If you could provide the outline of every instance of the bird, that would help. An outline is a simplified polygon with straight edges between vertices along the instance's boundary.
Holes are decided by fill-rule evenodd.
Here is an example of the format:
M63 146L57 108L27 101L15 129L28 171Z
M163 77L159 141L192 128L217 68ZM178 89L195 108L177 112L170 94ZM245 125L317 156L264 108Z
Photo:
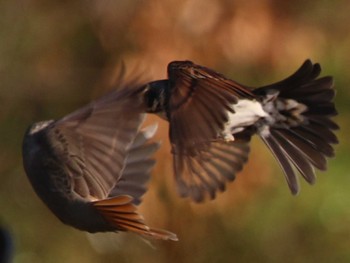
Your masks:
M80 230L92 233L101 232L116 232L123 231L135 233L143 238L178 241L176 234L160 229L149 227L137 209L143 195L147 189L146 184L149 180L151 171L155 163L151 156L159 147L159 142L150 142L157 129L156 125L141 128L145 115L142 110L139 84L131 81L120 85L115 89L98 99L58 120L39 121L29 126L24 136L22 148L23 164L27 176L35 192L57 218L65 224Z
M335 156L333 145L339 143L334 131L340 128L331 118L337 114L333 100L335 96L333 80L331 76L320 77L321 69L320 64L307 59L292 75L278 82L269 85L254 87L243 85L207 67L202 66L188 60L169 62L167 69L167 78L146 83L144 87L144 105L146 113L155 114L169 122L169 136L173 158L173 167L177 188L180 196L190 198L196 202L215 199L218 192L226 191L226 183L234 180L247 161L250 149L249 143L253 135L257 134L270 150L284 172L285 178L292 194L296 195L300 191L297 172L310 184L314 184L316 179L315 170L327 170L327 158Z

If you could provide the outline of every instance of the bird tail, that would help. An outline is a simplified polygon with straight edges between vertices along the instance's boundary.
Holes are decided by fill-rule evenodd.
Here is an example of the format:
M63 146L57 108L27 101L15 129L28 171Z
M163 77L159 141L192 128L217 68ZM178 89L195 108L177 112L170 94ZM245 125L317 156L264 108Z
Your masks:
M319 64L314 64L308 59L293 75L277 83L259 88L253 91L257 96L261 98L264 110L269 113L269 117L259 127L257 132L276 158L284 172L290 189L293 194L297 194L299 190L295 169L299 171L306 181L312 185L315 181L315 173L314 168L321 170L326 170L327 166L327 162L326 157L334 157L334 150L332 144L337 144L338 140L333 131L339 128L337 124L330 119L337 114L333 100L335 93L333 86L333 79L329 76L318 78L321 68Z
M110 224L117 232L118 230L132 232L140 235L144 237L148 237L156 239L178 241L177 235L166 230L150 228L145 222L142 216L138 213L136 205L133 204L133 198L127 194L118 196L92 202L92 204L97 210Z

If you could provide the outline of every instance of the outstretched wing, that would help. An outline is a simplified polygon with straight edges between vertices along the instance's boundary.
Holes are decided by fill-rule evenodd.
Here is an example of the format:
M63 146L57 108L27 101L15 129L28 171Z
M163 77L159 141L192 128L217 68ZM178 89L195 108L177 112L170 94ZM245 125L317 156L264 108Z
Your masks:
M206 150L201 152L195 151L196 152L181 153L173 152L174 156L174 168L179 194L183 197L190 197L196 202L201 202L207 197L214 199L218 191L224 191L226 188L226 183L235 179L237 173L242 170L243 166L248 159L249 147L247 143L243 141L232 141L230 142L218 141L216 142L212 142Z
M54 150L62 159L71 186L71 190L83 198L92 199L101 199L106 198L121 176L126 160L128 148L135 138L144 117L141 111L141 100L139 94L140 90L139 85L126 85L110 93L82 108L56 122L50 131L55 139L56 145L53 146Z
M150 143L148 142L150 138L152 138L157 130L157 125L153 125L147 127L138 133L137 136L128 151L128 155L125 163L125 167L120 178L115 186L110 193L108 197L112 197L122 195L128 195L133 197L133 204L140 204L142 195L147 191L146 184L149 180L151 171L154 165L155 165L155 161L152 157L153 153L159 148L160 144L156 142Z
M254 98L255 96L249 89L231 80L226 78L222 75L202 66L196 65L189 61L177 62L176 61L169 64L168 69L168 74L171 90L167 112L170 124L170 140L176 146L178 151L191 147L196 147L197 144L209 143L211 141L223 136L223 131L228 120L228 113L233 111L232 105L236 103L239 98Z
M153 125L146 128L139 132L128 151L125 167L116 185L109 195L107 199L96 201L92 203L95 208L108 222L118 230L129 231L151 238L176 241L178 236L168 231L160 229L150 228L143 219L142 215L138 213L137 206L141 201L141 197L147 191L146 184L149 179L151 170L155 163L151 156L159 147L159 143L150 143L148 139L152 138L157 129L157 125Z
M229 114L234 112L233 107L240 98L255 98L254 94L247 88L210 69L194 64L188 61L169 63L168 74L171 90L167 112L170 124L170 139L174 156L174 168L179 190L182 196L190 196L197 202L202 201L207 191L212 200L218 190L223 191L225 182L232 180L237 172L241 170L249 151L248 146L240 141L233 141L232 135L225 128Z

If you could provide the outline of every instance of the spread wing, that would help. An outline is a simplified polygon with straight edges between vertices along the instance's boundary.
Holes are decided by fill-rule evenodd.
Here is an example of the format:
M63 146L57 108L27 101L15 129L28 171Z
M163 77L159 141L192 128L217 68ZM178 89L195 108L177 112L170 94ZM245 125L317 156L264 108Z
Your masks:
M236 173L240 170L247 159L249 149L247 145L239 141L232 141L231 134L225 134L225 125L228 121L228 113L233 111L233 105L241 98L255 98L254 94L247 88L207 68L187 62L173 62L168 65L168 72L171 91L169 102L169 108L167 112L170 124L170 137L174 159L174 168L180 194L184 196L190 196L197 202L203 201L206 191L212 200L218 190L223 191L225 182L234 179Z
M149 180L151 171L154 165L155 165L155 161L152 157L153 153L159 148L160 144L154 142L149 144L148 140L153 137L157 129L157 125L147 127L138 133L133 143L128 151L128 156L126 160L125 168L122 173L122 174L117 183L110 193L109 197L124 195L129 195L133 197L133 203L137 205L141 202L141 197L147 191L146 185Z
M169 80L171 88L171 92L167 112L170 123L170 140L180 151L188 147L196 147L196 144L208 143L222 136L225 124L228 120L228 112L233 112L232 105L236 103L239 98L255 98L255 95L247 88L231 80L226 78L222 75L204 67L196 65L188 61L182 62L173 62L169 64L168 69Z
M141 100L139 95L140 89L138 85L129 85L115 90L99 99L63 118L55 123L53 127L50 131L55 138L56 145L53 148L63 161L65 169L68 174L70 189L83 198L90 200L102 199L107 197L110 192L115 186L122 173L126 160L128 148L135 138L144 117L141 113Z
M153 136L157 129L157 125L150 126L139 132L129 149L124 170L116 185L109 195L107 199L99 200L92 203L95 208L108 222L118 230L130 231L151 238L176 241L178 236L168 231L149 227L146 223L142 216L137 210L137 206L141 201L141 197L147 191L146 184L149 179L151 170L155 163L151 156L159 147L159 143L150 143L149 140Z
M210 145L206 150L199 153L195 152L185 154L181 153L174 153L174 168L179 194L183 197L190 197L197 202L202 202L207 196L211 199L215 198L218 191L224 191L226 188L226 183L235 179L237 173L242 170L243 166L248 159L249 147L247 143L242 141L232 141L230 142L218 141L210 144Z

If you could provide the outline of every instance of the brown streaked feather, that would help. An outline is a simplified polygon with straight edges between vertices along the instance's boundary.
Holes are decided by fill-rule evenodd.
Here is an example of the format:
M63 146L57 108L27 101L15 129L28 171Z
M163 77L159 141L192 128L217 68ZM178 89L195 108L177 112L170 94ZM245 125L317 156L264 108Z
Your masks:
M176 181L178 186L178 190L181 196L185 197L190 196L195 202L202 202L207 196L211 199L215 199L217 191L224 191L226 182L234 180L235 174L241 170L248 158L249 148L246 143L237 141L228 142L216 141L211 143L206 147L196 145L197 149L188 149L188 153L174 151L174 168Z
M205 94L205 92L201 92L204 94L198 94L198 98L197 99L192 101L194 102L190 106L194 108L191 111L189 108L188 112L192 112L196 110L196 114L204 116L201 118L210 118L211 122L210 121L212 127L223 127L223 125L227 120L227 116L225 112L223 111L221 112L213 110L214 109L220 108L221 106L218 102L212 101L214 99L209 94ZM195 109L196 105L198 105L197 110ZM232 111L232 107L231 110L229 111Z
M170 139L173 145L177 147L176 151L186 151L187 144L188 146L209 144L211 140L216 140L221 134L225 124L228 120L228 112L233 112L232 105L236 103L239 98L252 98L256 96L247 88L237 83L210 69L200 66L188 61L176 61L169 64L168 69L168 75L171 88L171 92L167 112L170 124Z
M120 196L117 198L112 198L104 199L99 201L93 202L94 206L98 207L99 206L108 207L121 206L128 204L129 204L132 199L132 197L127 195L122 195L124 196Z
M225 90L230 94L247 98L255 98L254 94L248 89L242 85L232 80L227 78L223 75L209 68L203 66L197 65L190 61L174 61L168 64L168 75L170 80L176 83L186 80L187 82L191 82L195 79L197 81L202 81L202 84L208 83L215 90L216 88L220 89Z
M124 169L120 178L115 186L109 194L109 198L110 197L121 195L128 195L133 197L132 203L136 205L140 203L142 195L147 191L146 184L149 180L151 174L151 170L155 164L155 160L152 159L152 156L159 147L161 145L158 143L150 143L149 139L153 137L157 129L157 125L153 125L145 128L139 132L129 150L128 153Z
M140 90L139 86L125 86L110 93L56 122L52 130L53 136L60 136L60 144L54 145L53 150L63 159L63 165L67 171L73 177L67 179L72 181L73 191L85 199L88 186L89 194L92 198L101 199L106 198L111 190L115 185L121 174L127 154L128 149L136 135L144 117L142 110L142 102L139 94ZM79 180L75 180L74 177L79 177Z
M215 78L199 79L198 82L199 80L201 86L205 86L209 88L214 92L217 92L218 90L222 90L222 94L231 97L235 98L233 97L240 98L251 98L251 99L255 98L254 94L246 87L231 80L224 77L220 78Z
M205 104L203 104L201 100L197 100L199 101L194 101L192 105L193 109L191 112L194 116L193 119L198 121L200 123L215 123L215 119L212 115L212 111L209 111L208 115L203 113L208 112L207 107L209 106ZM216 132L214 125L205 125L207 126L203 127L202 132L203 136L210 138L210 136ZM219 125L221 124L216 124Z
M118 229L122 228L124 230L128 230L127 226L137 227L147 232L148 228L143 222L144 221L143 217L136 212L137 208L131 202L133 197L129 196L116 196L118 197L113 197L106 200L103 200L92 202L92 204L105 218L108 221Z
M206 96L206 100L208 100L208 102L217 103L217 104L223 106L221 107L226 107L226 110L231 111L232 111L232 107L226 103L229 101L232 105L233 104L237 103L237 100L238 96L237 95L233 93L233 94L225 89L222 89L222 92L218 93L215 87L215 83L212 81L197 80L197 85L199 85L201 89L198 89L198 92L202 92L203 94L201 95ZM216 85L220 87L220 82ZM212 101L209 100L212 99Z
M132 232L148 237L165 240L171 240L176 241L178 240L175 234L167 231L158 229L154 229L154 230L146 225L142 216L138 214L136 206L133 203L133 197L125 195L114 197L108 199L92 202L92 204L101 214L108 222L118 230L128 231Z

